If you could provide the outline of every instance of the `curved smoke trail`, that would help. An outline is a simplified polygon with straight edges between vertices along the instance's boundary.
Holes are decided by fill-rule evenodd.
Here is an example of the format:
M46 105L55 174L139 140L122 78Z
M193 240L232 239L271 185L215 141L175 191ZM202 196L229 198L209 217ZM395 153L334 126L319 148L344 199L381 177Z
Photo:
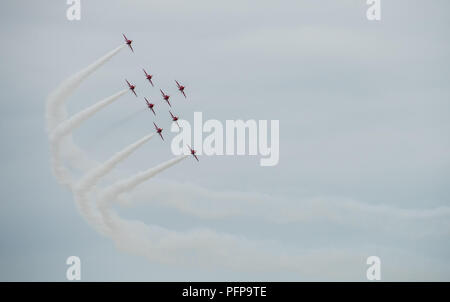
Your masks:
M64 106L64 104L67 99L79 86L85 79L125 47L125 45L120 45L120 46L111 51L88 66L65 80L49 95L46 106L46 112L47 130L48 134L67 118L67 112Z
M70 176L61 159L61 143L64 143L63 138L69 135L73 130L79 126L85 121L103 108L112 103L129 91L125 89L85 109L59 124L50 134L50 140L52 152L52 165L54 174L56 175L61 184L66 185L70 187L72 183Z
M119 163L124 160L145 143L149 141L156 133L152 133L147 135L114 155L100 166L89 171L79 182L74 189L74 194L81 211L89 222L91 222L102 233L102 227L101 223L94 213L96 213L89 208L89 201L88 194L97 184L100 179L107 174Z
M114 230L114 221L112 218L115 216L110 215L110 204L116 200L120 195L124 193L129 192L142 183L153 177L157 174L178 163L190 155L182 155L171 159L145 171L140 172L129 178L125 180L119 181L108 187L104 190L100 199L98 202L98 208L101 214L105 224L110 228L110 232Z
M49 137L51 136L51 132L60 124L65 121L68 115L64 105L69 96L73 93L86 78L108 61L122 49L126 46L124 45L120 45L85 68L71 76L60 84L55 90L50 93L46 103L46 126ZM93 167L97 165L96 162L88 158L82 150L74 143L71 135L69 134L61 139L59 150L65 152L65 158L71 166L81 170L85 170ZM71 181L66 170L61 168L61 166L55 167L55 161L52 161L54 173L59 182L70 186Z

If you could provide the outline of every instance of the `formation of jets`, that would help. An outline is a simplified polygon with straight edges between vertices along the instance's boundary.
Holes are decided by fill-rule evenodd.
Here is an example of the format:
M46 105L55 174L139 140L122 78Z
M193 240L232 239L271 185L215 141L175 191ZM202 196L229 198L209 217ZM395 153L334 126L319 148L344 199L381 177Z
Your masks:
M171 109L172 106L169 100L171 96L167 94L160 88L159 89L162 96L162 100L168 104ZM176 86L179 92L187 99L185 91L185 86L181 84L175 79ZM143 67L143 73L144 71L145 78L151 85L153 87L155 86L153 82L153 74L149 74ZM145 96L144 99L147 106L152 112L156 117L156 113L154 109L155 104L150 102ZM125 43L130 49L134 54L134 50L131 44L132 44L133 40L128 39L123 33L123 36ZM156 122L153 122L156 132L161 138L164 142L164 138L162 134L163 129L157 126ZM135 90L136 86L125 79L126 83L127 83L128 87L136 97L138 97ZM180 127L178 123L179 117L173 114L170 109L169 112L172 122L176 123L178 127ZM191 155L198 161L199 161L195 150L188 145Z

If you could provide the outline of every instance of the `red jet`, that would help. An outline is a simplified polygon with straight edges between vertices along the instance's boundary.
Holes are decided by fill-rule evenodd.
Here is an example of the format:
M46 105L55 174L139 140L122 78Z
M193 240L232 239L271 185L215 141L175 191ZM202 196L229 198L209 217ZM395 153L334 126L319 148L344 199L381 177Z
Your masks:
M158 127L153 121L153 123L154 125L157 133L159 134L163 141L164 141L164 139L161 133L163 129Z
M192 149L188 144L188 146L190 150L191 156L192 154L194 158L199 162L199 161L196 154L196 150Z
M144 97L145 100L149 109L151 109L155 116L156 114L153 108L154 106L154 104L149 102L147 99L147 98Z
M123 33L123 36L125 40L125 42L129 47L132 51L134 54L134 51L131 45L131 44L133 41L128 39Z
M177 125L180 129L179 123L178 125L178 121L179 117L175 116L170 112L172 111L169 111L170 115L171 115L172 119Z
M169 101L170 96L165 94L160 88L160 90L164 100L168 103L171 108L171 105Z
M185 86L180 85L178 81L175 80L176 83L179 91L183 94L186 99L185 91L184 93Z
M126 80L127 84L128 84L129 88L135 95L137 98L137 95L134 89L135 89L136 86L131 84Z
M154 85L152 81L152 79L153 75L148 74L145 70L144 68L143 70L144 72L147 80L151 83L152 87L154 87Z

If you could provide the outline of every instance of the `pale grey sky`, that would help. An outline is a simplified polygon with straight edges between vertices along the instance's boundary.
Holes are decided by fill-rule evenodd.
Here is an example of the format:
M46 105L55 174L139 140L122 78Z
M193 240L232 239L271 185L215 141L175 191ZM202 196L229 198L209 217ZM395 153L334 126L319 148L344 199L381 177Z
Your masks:
M147 281L224 280L365 280L365 259L371 255L381 256L383 280L450 280L449 244L450 226L450 138L449 37L448 1L382 1L382 21L370 23L365 16L367 6L363 0L328 1L82 1L82 21L67 22L65 1L8 1L2 4L0 32L4 42L1 51L1 116L2 160L0 208L0 281L65 281L66 257L77 254L82 260L82 280L143 280ZM168 264L117 250L111 240L100 235L85 222L78 212L71 193L59 186L51 173L44 116L46 97L61 81L122 43L122 31L134 40L135 55L125 49L83 83L66 105L72 114L124 88L124 77L137 83L137 92L159 101L158 91L146 85L142 77L142 67L155 73L155 83L174 93L173 79L186 83L189 102L175 98L177 114L191 121L194 111L202 111L204 119L280 119L280 163L275 167L259 167L259 157L201 157L199 164L189 159L142 186L132 196L133 206L117 208L122 216L173 231L174 238L182 238L193 229L209 229L212 233L209 248L202 248L203 243L193 240L193 253L207 257L209 262L198 268L185 263ZM151 131L153 118L149 112L134 113L144 105L130 93L105 109L75 132L74 139L94 160L103 161L120 149ZM117 168L118 175L130 175L171 157L169 143L152 140ZM275 268L260 270L250 265L236 269L222 261L220 253L228 255L238 263L254 258L267 260L264 255L289 255L293 268ZM173 251L173 258L181 259L188 252L182 247ZM157 117L162 126L168 130L169 120ZM231 234L234 239L220 242L222 234ZM254 245L263 246L260 252L254 250Z

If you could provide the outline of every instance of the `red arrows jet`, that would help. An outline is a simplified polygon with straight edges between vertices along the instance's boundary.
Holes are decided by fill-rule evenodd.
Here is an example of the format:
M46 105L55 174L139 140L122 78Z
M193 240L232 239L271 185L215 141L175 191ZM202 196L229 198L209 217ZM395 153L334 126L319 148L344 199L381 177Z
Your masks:
M153 123L154 125L157 133L159 134L163 141L164 141L164 139L161 133L163 129L158 127L153 121Z
M149 102L147 99L147 98L144 97L145 100L149 109L151 109L155 116L156 114L153 108L154 106L154 104Z
M152 79L153 75L148 74L145 70L144 68L143 70L144 72L147 80L151 83L152 87L154 87L154 85L152 81Z
M135 89L136 86L131 84L126 80L127 84L128 84L129 88L135 95L137 98L137 95L134 89Z
M172 119L177 125L180 129L179 123L178 125L178 121L179 117L175 116L170 112L172 111L169 111L170 114Z
M186 99L185 91L184 93L185 86L180 85L178 81L175 80L176 83L179 91L183 94Z
M160 88L161 95L162 93L163 98L169 105L171 108L171 105L169 101L170 96L165 94Z
M129 47L132 51L134 54L134 51L131 45L131 44L133 41L128 39L123 33L123 36L125 40L125 42Z
M189 147L191 155L193 155L194 158L199 162L199 161L196 154L196 150L192 149L188 144L187 146Z

